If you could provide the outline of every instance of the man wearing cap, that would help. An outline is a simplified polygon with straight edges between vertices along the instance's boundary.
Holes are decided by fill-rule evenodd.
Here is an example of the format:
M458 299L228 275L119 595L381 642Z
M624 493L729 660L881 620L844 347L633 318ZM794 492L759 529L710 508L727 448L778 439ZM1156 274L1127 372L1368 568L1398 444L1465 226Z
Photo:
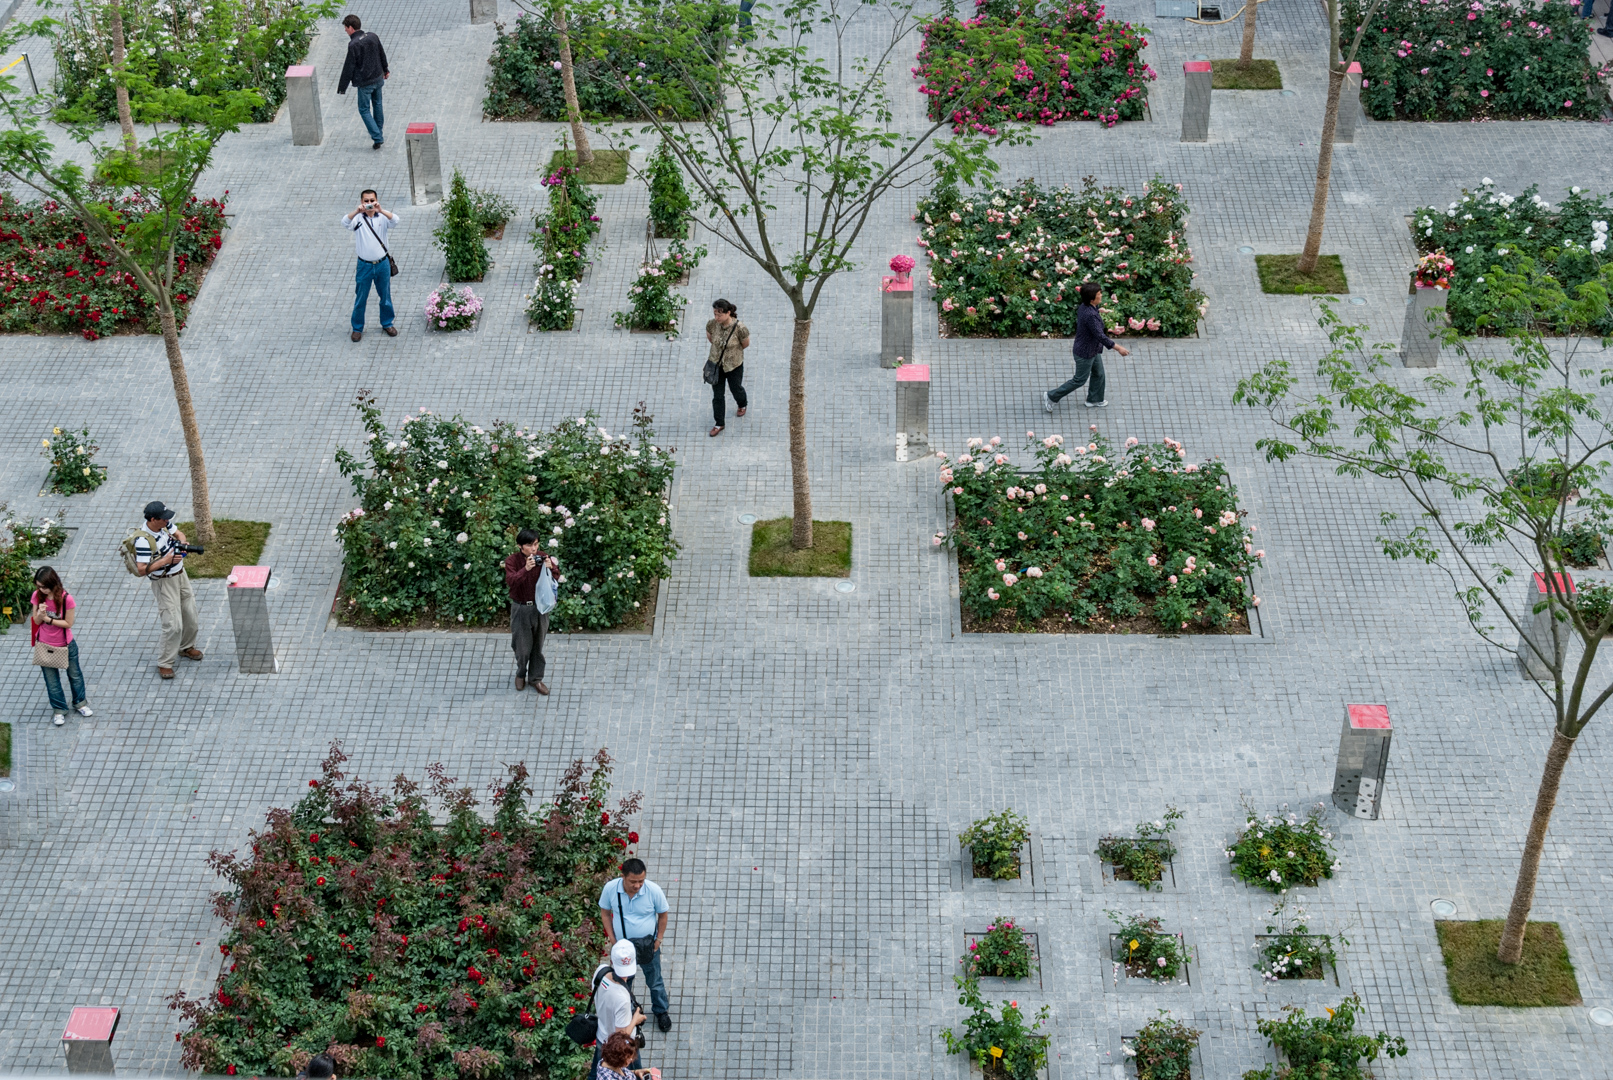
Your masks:
M647 867L641 859L633 857L621 863L621 876L607 883L602 892L599 901L606 936L620 943L626 940L644 959L637 964L643 970L658 1030L665 1032L671 1029L670 1006L660 968L660 951L667 924L669 905L662 888L647 879Z
M597 977L601 968L609 968L599 981L594 1000L597 1024L593 1061L589 1071L589 1080L593 1080L599 1066L602 1046L618 1031L633 1039L637 1028L645 1019L627 984L638 972L635 948L631 941L621 940L612 945L607 962L595 969ZM640 1068L640 1056L635 1052L631 1068Z
M184 554L178 547L187 543L186 536L171 526L175 512L160 501L152 501L144 508L145 526L136 537L134 544L137 576L148 578L157 601L162 631L161 651L158 662L158 674L163 681L173 679L176 656L182 656L195 662L203 659L202 651L194 647L198 631L198 616L192 588L182 562Z

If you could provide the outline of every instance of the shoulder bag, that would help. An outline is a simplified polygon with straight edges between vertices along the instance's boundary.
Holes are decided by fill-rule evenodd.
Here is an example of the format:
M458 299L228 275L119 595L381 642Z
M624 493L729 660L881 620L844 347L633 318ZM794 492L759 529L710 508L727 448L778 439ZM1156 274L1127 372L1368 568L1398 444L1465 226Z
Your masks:
M628 940L634 945L638 964L643 965L652 961L655 953L655 938L653 934L634 938L627 938L625 916L623 912L623 890L619 884L617 899L617 913L618 917L617 932L619 938Z
M708 359L704 365L703 376L704 382L714 387L722 381L723 375L721 360L725 354L727 345L738 327L737 319L729 330L718 352L718 360Z
M34 622L30 615L32 654L32 665L65 670L68 666L69 656L67 646L53 646L38 640L40 624Z
M395 258L391 256L386 244L381 239L370 223L368 215L361 215L366 226L381 246L389 264L389 276L396 277L400 271Z
M593 1045L597 1040L598 1018L597 1011L593 1006L600 986L605 976L611 969L608 964L599 970L593 978L589 1012L575 1015L566 1025L565 1033L574 1042L583 1046Z

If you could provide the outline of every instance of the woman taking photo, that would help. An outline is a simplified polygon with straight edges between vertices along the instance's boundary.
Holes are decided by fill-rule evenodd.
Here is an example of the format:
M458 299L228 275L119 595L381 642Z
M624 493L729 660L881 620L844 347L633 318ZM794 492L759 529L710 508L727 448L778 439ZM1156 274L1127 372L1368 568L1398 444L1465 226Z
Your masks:
M87 702L85 683L79 663L77 644L72 633L77 609L74 598L67 593L59 576L53 568L46 566L35 571L34 580L36 588L31 597L33 644L66 650L66 671L77 712L86 718L94 715ZM68 704L61 685L61 669L40 658L40 650L36 650L35 663L40 665L54 714L53 721L56 726L64 725Z

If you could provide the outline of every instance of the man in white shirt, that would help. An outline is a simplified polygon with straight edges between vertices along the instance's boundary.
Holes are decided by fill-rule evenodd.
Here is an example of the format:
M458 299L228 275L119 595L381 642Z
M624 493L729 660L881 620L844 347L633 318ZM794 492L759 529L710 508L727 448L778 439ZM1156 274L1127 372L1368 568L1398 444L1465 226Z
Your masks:
M171 526L175 511L154 500L144 508L145 530L135 538L134 545L137 575L149 579L158 604L162 633L158 672L161 679L170 680L175 677L174 668L178 655L197 662L203 659L203 652L195 647L199 623L194 595L183 565L185 535Z
M594 1000L597 1019L596 1040L593 1059L589 1072L589 1080L593 1080L599 1064L602 1047L614 1033L621 1032L631 1038L646 1018L637 1006L625 981L630 980L637 974L636 951L631 941L622 940L615 942L610 951L608 965L610 969L600 981ZM635 1053L631 1068L640 1067L640 1056Z
M361 203L357 209L342 218L343 227L354 233L357 261L355 284L355 301L351 321L351 340L357 342L362 339L369 293L372 283L378 296L379 315L382 328L388 336L395 337L394 310L390 294L391 266L387 241L388 233L400 224L399 216L380 207L377 193L372 189L365 189L361 194Z

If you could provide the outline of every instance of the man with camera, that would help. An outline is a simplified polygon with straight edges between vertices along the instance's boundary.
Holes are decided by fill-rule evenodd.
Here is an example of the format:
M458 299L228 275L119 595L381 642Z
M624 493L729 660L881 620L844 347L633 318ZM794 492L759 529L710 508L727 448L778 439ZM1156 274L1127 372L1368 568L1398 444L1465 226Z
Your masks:
M551 692L544 680L546 664L543 648L553 601L552 593L538 596L543 570L548 569L552 579L559 574L557 560L543 552L540 545L541 535L531 529L521 529L517 535L518 550L505 560L505 575L510 601L512 644L516 662L515 689L521 692L530 680L539 694L546 696Z
M182 656L195 662L203 659L202 651L194 647L199 624L193 592L182 561L188 553L202 554L202 549L188 545L184 534L171 526L175 512L160 501L152 501L144 508L145 526L134 540L136 574L149 579L157 601L162 629L161 654L158 661L158 673L162 680L174 679L176 656Z
M359 207L342 219L343 227L354 233L357 259L355 282L355 301L351 318L351 340L358 343L362 338L370 289L372 284L376 292L382 329L388 336L395 337L398 332L394 325L394 310L390 293L392 261L387 243L388 233L400 224L399 216L380 207L377 193L372 189L364 189Z

